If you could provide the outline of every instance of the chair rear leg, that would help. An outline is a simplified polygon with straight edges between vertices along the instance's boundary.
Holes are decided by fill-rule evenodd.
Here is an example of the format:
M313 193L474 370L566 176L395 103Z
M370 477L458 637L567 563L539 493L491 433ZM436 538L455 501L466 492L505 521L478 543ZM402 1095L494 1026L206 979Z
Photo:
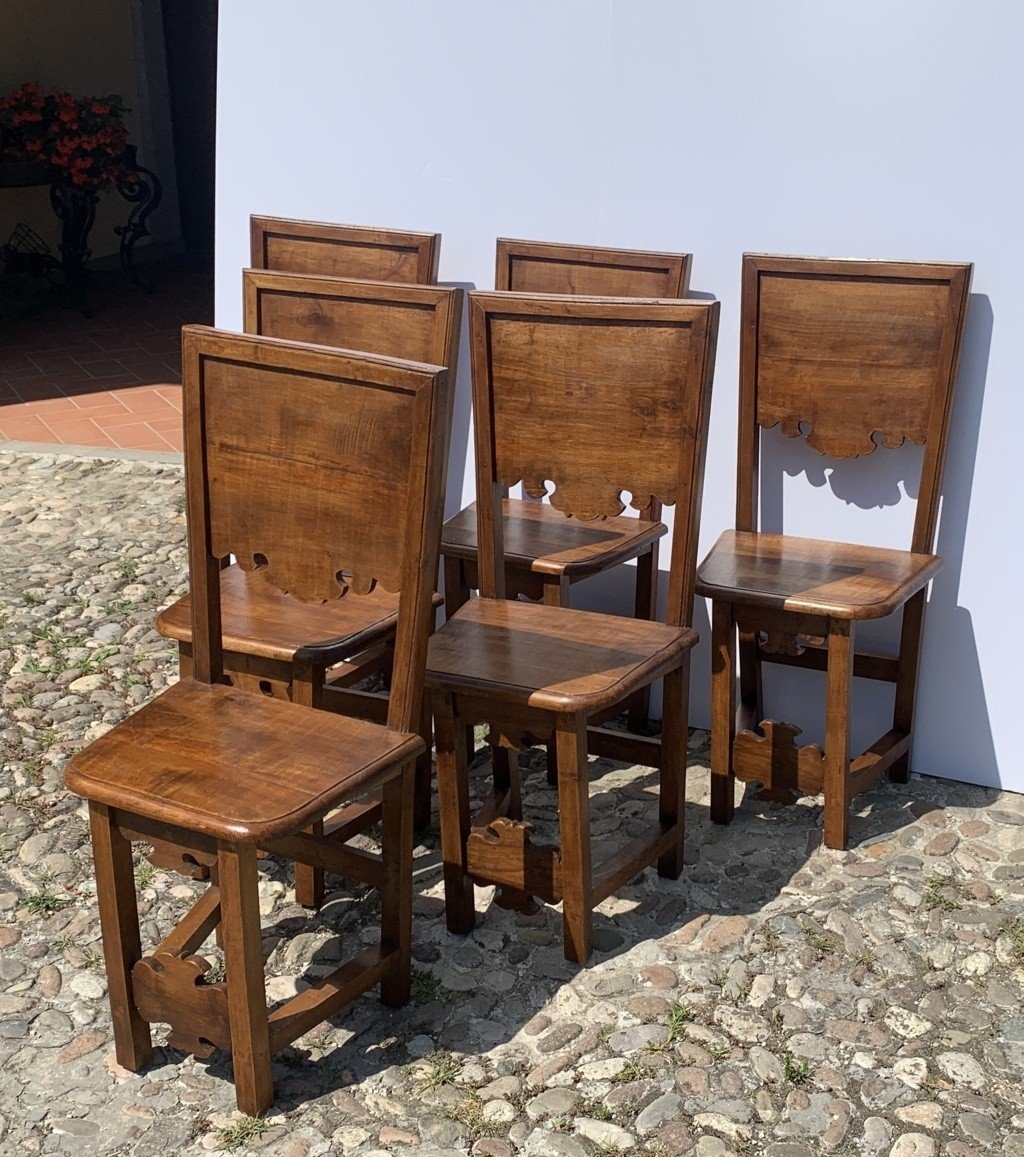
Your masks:
M850 620L831 619L829 624L825 732L824 802L824 843L829 849L842 850L847 846L849 822L848 790L850 701L853 667L853 629Z
M150 1026L138 1013L132 989L132 969L142 956L133 864L130 843L120 831L110 811L105 805L90 802L90 821L104 955L117 1062L126 1069L137 1071L147 1063L153 1052Z
M733 745L735 733L735 629L732 604L714 600L712 615L711 792L710 813L712 821L725 824L732 820L735 803L735 777L733 771Z
M545 605L563 607L569 607L569 583L565 576L547 580L543 584L543 601ZM558 787L558 759L556 743L556 736L552 736L546 743L546 776L548 785Z
M434 711L437 780L445 893L446 922L449 932L468 933L475 925L473 885L466 872L466 842L469 836L470 820L467 753L465 743L466 730L454 715L454 696L442 693L435 696Z
M382 847L383 875L381 887L381 933L382 951L393 954L393 960L381 981L381 1000L387 1005L398 1008L409 1000L411 988L412 868L413 864L413 797L415 765L407 765L399 776L393 778L384 785L382 816Z
M635 582L635 618L649 621L657 618L658 582L658 542L651 544L650 550L637 558ZM631 732L645 734L648 729L650 708L651 686L647 685L642 690L627 714L627 726Z
M593 947L592 868L586 718L573 715L557 717L556 736L559 782L559 815L561 858L564 949L565 959L582 964L589 960Z
M444 570L444 594L446 619L452 617L470 598L470 590L466 565L464 560L455 557L445 556L443 560ZM465 736L467 759L471 761L475 753L475 737L473 726L466 727Z
M433 739L431 715L428 697L424 695L419 733L425 744L425 750L417 759L415 767L414 798L414 810L413 823L415 831L420 832L429 829L431 820L431 793L432 749Z
M904 605L897 672L893 723L894 727L912 734L922 630L926 601L926 593L923 589ZM911 752L909 751L893 764L889 771L889 778L895 782L905 783L909 781Z
M323 689L326 671L307 662L296 661L294 665L291 697L294 702L316 709L323 709ZM317 912L323 905L326 893L324 869L296 862L294 869L296 903ZM317 837L323 837L324 825L322 820L311 825L307 833Z
M257 1116L269 1107L273 1098L269 1034L259 907L256 851L253 847L218 846L218 875L221 901L228 1007L237 1108L248 1116Z
M688 721L689 656L683 666L665 676L663 696L663 719L661 743L662 757L659 798L659 820L662 826L674 826L676 833L675 843L658 859L658 872L661 877L677 879L683 869Z

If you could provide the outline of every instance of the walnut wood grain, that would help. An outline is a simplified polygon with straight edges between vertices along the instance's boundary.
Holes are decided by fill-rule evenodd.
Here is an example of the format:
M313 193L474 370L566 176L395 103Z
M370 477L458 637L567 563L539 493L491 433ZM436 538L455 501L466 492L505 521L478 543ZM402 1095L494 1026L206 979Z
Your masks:
M432 285L437 279L441 237L437 234L326 223L253 215L250 219L251 261L252 267L300 273Z
M499 238L496 245L495 290L502 291L620 297L666 298L685 297L689 287L692 255L539 242Z

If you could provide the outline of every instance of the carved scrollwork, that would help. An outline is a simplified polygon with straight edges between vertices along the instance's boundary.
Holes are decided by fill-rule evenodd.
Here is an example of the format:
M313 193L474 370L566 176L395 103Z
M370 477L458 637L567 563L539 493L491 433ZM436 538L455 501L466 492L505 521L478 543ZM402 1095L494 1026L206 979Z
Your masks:
M502 889L501 905L519 911L531 911L532 896L538 896L549 902L558 902L561 898L561 855L557 848L532 844L531 837L533 829L530 823L499 817L484 826L473 828L467 840L466 851L468 873L482 883L499 885Z
M818 744L797 745L795 741L803 729L795 725L773 720L763 720L759 726L762 734L749 730L740 731L734 740L733 759L735 774L743 780L762 784L758 798L781 803L791 803L799 794L812 795L821 791L824 778L824 752Z
M622 494L630 493L630 506L641 511L656 499L666 506L674 505L676 500L674 488L657 495L644 493L646 488L638 483L635 490L627 486L617 486L613 483L599 483L592 479L577 479L555 478L553 488L549 492L544 475L533 474L519 478L501 479L502 484L512 487L520 481L527 495L535 499L548 497L552 506L567 516L584 521L591 521L621 515L627 506Z
M231 1043L225 982L208 983L203 979L211 966L205 958L195 955L179 956L159 951L138 961L132 971L133 996L140 1015L150 1023L168 1023L171 1029L167 1042L170 1046L206 1059L217 1049L228 1050Z
M798 634L792 634L779 630L772 629L766 630L762 629L759 633L758 641L762 650L769 653L796 656L802 654L809 645L814 646L821 645L824 641L824 636L806 636Z
M879 444L895 450L908 441L918 445L924 444L925 438L923 432L912 430L879 430L866 418L859 429L854 429L848 419L844 419L844 429L830 429L821 416L816 420L788 415L779 417L769 413L760 415L758 421L761 428L771 428L778 425L783 435L788 438L805 437L807 444L825 456L835 459L865 456L873 452ZM804 424L811 428L805 433ZM875 440L876 433L880 438Z
M154 840L151 845L151 849L147 856L148 861L158 869L177 872L197 881L209 879L210 870L216 863L216 855L188 848L170 841Z
M274 556L252 549L239 549L222 553L234 553L241 569L251 574L256 574L276 589L305 603L325 603L333 601L351 592L358 595L369 594L378 584L376 577L354 574L339 568L332 577L326 568L297 565L289 555Z

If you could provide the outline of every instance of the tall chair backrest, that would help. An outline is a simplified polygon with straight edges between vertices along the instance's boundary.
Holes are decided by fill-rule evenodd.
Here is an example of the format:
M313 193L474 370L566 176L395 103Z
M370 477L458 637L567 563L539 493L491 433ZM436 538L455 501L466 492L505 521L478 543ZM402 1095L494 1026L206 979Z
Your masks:
M504 597L504 552L500 503L509 487L521 481L530 496L543 496L552 481L551 504L567 516L586 520L618 515L626 508L621 495L627 491L638 510L655 502L676 507L666 618L675 626L690 623L700 507L719 308L718 303L496 293L469 294L476 460L480 591L484 597Z
M366 594L378 584L400 594L394 670L387 725L406 732L418 729L442 514L450 375L441 367L186 325L183 331L183 370L187 497L195 677L211 683L223 680L219 577L222 559L233 554L242 567L303 601L323 601Z
M971 281L972 265L806 258L747 254L743 259L741 320L740 421L737 492L737 530L757 530L760 431L778 425L787 437L803 437L815 449L835 460L872 454L879 444L896 448L908 440L925 448L911 550L925 554L933 549L948 428Z
M665 298L685 297L689 287L692 255L538 242L499 238L496 247L495 289L500 291L622 297Z
M243 271L244 325L246 333L362 351L454 368L458 354L462 291L454 287L423 286L256 270Z
M250 263L254 268L415 284L435 284L437 279L441 236L437 234L305 221L254 215L250 219L251 254Z

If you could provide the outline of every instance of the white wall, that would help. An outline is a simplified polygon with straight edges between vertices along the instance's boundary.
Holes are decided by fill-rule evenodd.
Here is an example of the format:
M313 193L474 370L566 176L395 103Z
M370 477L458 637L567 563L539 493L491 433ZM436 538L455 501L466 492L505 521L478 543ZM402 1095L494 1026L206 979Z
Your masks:
M948 461L939 547L948 564L933 589L926 627L915 764L919 771L1024 790L1016 711L1022 690L1018 616L1001 611L1006 595L1021 593L1019 458L1024 384L1021 126L1024 122L1024 8L1014 0L633 0L453 0L338 3L334 0L222 0L218 108L218 324L240 325L239 270L247 261L247 218L250 211L443 231L441 278L491 288L496 235L694 252L693 289L720 296L723 306L703 523L704 548L733 520L740 254L745 251L975 262L974 289ZM880 449L866 459L835 465L773 433L767 459L780 467L762 499L771 520L789 532L899 546L908 545L919 451ZM775 671L768 702L820 738L818 676ZM868 742L888 726L891 690L858 682L855 741ZM449 505L473 492L464 359ZM693 723L706 723L708 667L703 647L694 670ZM707 637L707 611L701 605L694 621Z

